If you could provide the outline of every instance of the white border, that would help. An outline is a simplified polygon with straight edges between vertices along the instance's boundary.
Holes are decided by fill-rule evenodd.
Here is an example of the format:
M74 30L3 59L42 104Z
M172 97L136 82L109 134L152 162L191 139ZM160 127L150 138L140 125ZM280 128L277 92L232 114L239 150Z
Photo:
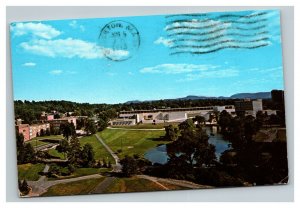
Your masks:
M99 0L95 1L89 0L80 1L72 0L53 0L49 1L45 0L8 0L5 2L1 1L0 18L0 22L3 30L6 29L5 16L6 13L5 6L38 5L59 5L63 6L68 5L124 5L125 0L108 1L99 3ZM207 1L201 2L202 6L207 5L205 6L224 5L225 1L227 6L233 5L246 6L280 6L295 6L294 14L295 14L295 57L300 57L298 51L296 50L299 45L299 22L297 25L297 21L299 18L300 12L297 5L297 1L291 1L287 0L283 1L274 0L270 1L242 1L238 0L224 1L218 0L220 1ZM0 94L2 98L6 97L5 90L6 83L5 76L5 55L5 39L6 33L0 33L1 56L0 62L1 66L0 79ZM1 207L14 207L21 204L11 203L7 204L5 201L6 194L5 185L5 172L0 170L1 184L2 183L0 197L1 195ZM163 2L155 0L156 1L147 2L147 0L139 0L141 1L129 3L126 5L170 5L167 1ZM0 128L1 132L5 132L6 128L6 124L3 116L6 111L6 106L5 102L0 102L0 114L3 119L1 119ZM5 137L1 139L1 162L2 170L5 170L5 164L3 158L5 158ZM214 206L227 206L234 207L239 206L252 207L253 204L227 203L213 203ZM295 196L299 195L298 190L299 184L297 178L299 171L297 163L295 161ZM294 207L299 206L297 201L297 203L280 204L276 203L267 204L273 207L283 207L281 206ZM44 206L52 207L54 204L27 203L22 205L27 207ZM145 207L145 205L137 204L114 204L114 206L131 207ZM76 207L82 207L84 204L75 203L61 204L60 202L59 206ZM295 70L295 90L299 88L299 72ZM299 108L295 108L295 126L299 125ZM198 2L194 0L185 0L184 5L187 6L191 5L195 6ZM181 6L183 1L173 0L171 4ZM299 106L299 96L295 92L295 106ZM99 205L91 202L88 206L92 206L97 205L97 207L102 206L111 206L111 204L103 204ZM176 207L181 207L186 205L176 203L169 206ZM295 69L297 69L299 65L299 58L295 60ZM299 148L299 143L298 139L295 139L295 149ZM295 131L295 138L299 138L299 132ZM295 159L299 155L299 151L295 151ZM188 205L199 206L193 203ZM203 203L204 207L209 204ZM153 208L153 204L148 206ZM268 205L259 203L259 205ZM158 192L161 194L166 192ZM296 196L295 200L298 201Z

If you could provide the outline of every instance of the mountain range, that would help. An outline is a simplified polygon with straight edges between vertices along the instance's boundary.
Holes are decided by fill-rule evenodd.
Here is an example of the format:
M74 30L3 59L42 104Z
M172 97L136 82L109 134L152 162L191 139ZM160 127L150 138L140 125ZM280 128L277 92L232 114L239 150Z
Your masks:
M248 98L253 99L270 99L271 97L271 92L258 92L256 93L240 93L234 94L228 97L223 96L215 97L205 96L201 96L189 95L185 97L172 99L163 99L166 100L194 100L213 99L244 99ZM147 101L131 100L133 101L128 101L124 103L126 104L131 104L136 103L147 102ZM153 101L154 100L150 100L148 101Z

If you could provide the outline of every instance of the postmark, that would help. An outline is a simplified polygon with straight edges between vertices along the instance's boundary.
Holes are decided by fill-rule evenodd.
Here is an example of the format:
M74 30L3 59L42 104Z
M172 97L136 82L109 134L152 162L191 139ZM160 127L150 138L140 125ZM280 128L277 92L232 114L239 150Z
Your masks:
M130 58L136 54L139 48L140 44L140 36L139 32L136 27L132 24L128 22L120 20L116 20L108 23L101 29L98 42L101 47L103 47L103 52L104 56L111 60L116 61L124 61Z

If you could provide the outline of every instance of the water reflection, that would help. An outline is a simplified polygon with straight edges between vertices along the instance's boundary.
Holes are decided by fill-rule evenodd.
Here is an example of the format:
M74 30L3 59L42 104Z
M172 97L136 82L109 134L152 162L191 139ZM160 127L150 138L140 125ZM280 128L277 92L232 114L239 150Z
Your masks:
M228 141L224 140L222 135L217 132L217 128L215 127L209 128L211 127L205 127L206 131L209 136L209 138L208 142L211 144L215 145L216 149L216 156L218 161L222 153L226 150L230 149L231 147L230 148L231 143ZM161 145L147 151L144 156L147 159L153 163L163 164L167 163L168 157L166 147L166 145Z

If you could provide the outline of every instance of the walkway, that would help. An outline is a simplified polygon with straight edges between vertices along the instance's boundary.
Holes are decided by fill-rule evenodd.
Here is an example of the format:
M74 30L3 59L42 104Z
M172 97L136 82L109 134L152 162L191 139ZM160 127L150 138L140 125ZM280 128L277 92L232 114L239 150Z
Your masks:
M122 165L121 167L119 156L118 158L117 154L115 154L105 142L96 134L95 135L98 140L105 148L111 155L114 159L116 163L117 164L113 165L113 171L111 172L121 172Z
M114 177L106 177L103 181L98 184L94 190L89 193L93 194L96 194L103 193L111 184L116 178Z
M98 174L92 174L94 175L90 175L73 178L56 180L51 181L47 181L46 177L42 175L38 181L28 181L28 185L32 188L31 194L30 192L29 196L39 196L47 191L48 188L54 185L60 184L62 183L66 183L78 181L88 179L99 178L104 177Z
M115 127L117 128L113 127L107 127L107 129L112 129L123 130L127 130L131 131L129 130L134 131L164 131L165 129L164 128L158 129L139 129L127 128L123 128Z
M153 182L155 182L163 186L163 185L158 182L163 182L171 184L178 186L180 186L192 189L210 188L212 188L212 186L202 185L198 184L188 181L182 180L178 180L166 178L161 178L145 175L137 175L138 178L141 178L149 180ZM167 188L166 186L165 188Z

